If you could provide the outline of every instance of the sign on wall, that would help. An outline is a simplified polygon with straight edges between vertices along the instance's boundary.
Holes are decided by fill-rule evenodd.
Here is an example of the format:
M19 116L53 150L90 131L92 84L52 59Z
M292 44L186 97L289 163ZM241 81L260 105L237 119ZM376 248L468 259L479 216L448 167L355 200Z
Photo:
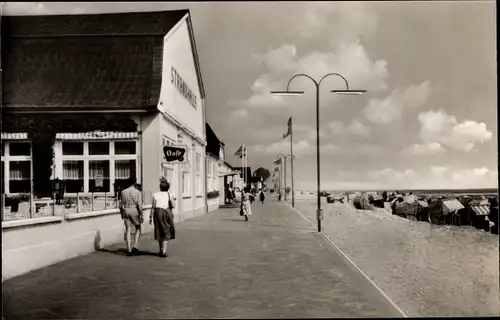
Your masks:
M182 96L195 108L197 107L197 98L193 91L191 90L187 84L179 74L176 69L172 66L171 67L171 81Z
M185 155L186 155L187 146L185 145L169 145L163 147L164 159L165 162L169 164L174 164L176 163L181 164L186 163Z

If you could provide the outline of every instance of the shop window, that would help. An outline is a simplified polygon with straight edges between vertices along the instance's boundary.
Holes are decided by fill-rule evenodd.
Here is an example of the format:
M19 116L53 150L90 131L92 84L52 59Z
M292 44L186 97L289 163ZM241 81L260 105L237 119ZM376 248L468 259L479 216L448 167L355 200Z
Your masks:
M123 190L129 178L133 176L138 177L137 166L137 154L136 141L78 141L76 142L62 142L62 154L61 158L55 161L62 161L63 173L63 178L66 182L66 193L70 194L79 193L95 193L99 194L110 193L115 193L114 185Z
M133 177L137 177L136 166L136 160L116 160L115 163L115 183L118 185L125 186L129 178Z
M64 160L63 163L63 179L66 183L66 193L78 193L84 191L84 160Z
M83 155L84 153L84 143L82 142L63 142L62 145L62 154L65 155Z
M108 142L89 142L89 155L109 155L109 147L110 143Z
M31 147L30 142L22 141L14 141L10 142L2 142L2 154L1 158L2 164L2 169L1 173L2 177L2 193L8 194L13 193L17 194L22 193L31 193L31 187L32 174L31 169Z
M89 163L89 192L110 192L110 160L90 160Z
M31 193L31 164L29 160L27 161L10 161L9 166L10 164L9 179L9 189L10 193Z
M132 155L136 154L136 142L134 141L116 141L115 144L115 154L118 155Z

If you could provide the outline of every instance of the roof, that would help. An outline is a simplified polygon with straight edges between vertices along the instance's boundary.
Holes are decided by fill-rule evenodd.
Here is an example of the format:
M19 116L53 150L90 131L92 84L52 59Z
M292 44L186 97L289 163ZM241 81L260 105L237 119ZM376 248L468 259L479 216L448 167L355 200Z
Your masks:
M185 15L189 13L189 10L174 10L168 11L121 13L89 14L73 15L42 15L20 16L3 16L1 21L2 25L2 33L7 35L12 38L60 37L63 36L81 37L88 36L113 36L150 35L165 36Z
M206 123L206 140L207 138L206 152L211 154L218 159L219 159L220 150L221 146L221 141L220 141L215 133L208 123Z
M488 205L470 205L471 209L478 215L488 215L490 212L490 206Z
M460 201L456 199L452 199L450 200L446 200L442 202L442 206L443 214L448 214L448 213L456 211L460 209L463 209L464 207L460 202Z
M234 167L226 161L224 161L224 164L230 168L230 169L234 170Z
M100 109L106 108L123 110L156 109L160 95L163 48L163 37L187 15L188 25L200 90L203 99L204 93L191 24L188 10L171 11L77 15L5 16L1 18L2 36L3 96L2 104L8 109L24 110L57 108L55 110Z

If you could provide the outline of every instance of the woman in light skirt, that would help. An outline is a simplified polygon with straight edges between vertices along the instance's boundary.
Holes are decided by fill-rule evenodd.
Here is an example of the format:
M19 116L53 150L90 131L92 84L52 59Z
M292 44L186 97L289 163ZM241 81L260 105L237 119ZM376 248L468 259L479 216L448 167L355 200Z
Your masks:
M248 221L248 216L252 215L251 202L252 199L253 201L254 195L250 193L249 187L245 187L242 193L242 199L241 203L243 215L245 216L245 221Z
M157 239L159 246L159 257L167 257L167 247L168 241L175 239L175 234L174 217L172 211L174 207L169 192L170 185L166 180L162 178L160 184L160 192L155 193L153 196L152 213L149 222L151 226L154 219L154 236L156 241Z

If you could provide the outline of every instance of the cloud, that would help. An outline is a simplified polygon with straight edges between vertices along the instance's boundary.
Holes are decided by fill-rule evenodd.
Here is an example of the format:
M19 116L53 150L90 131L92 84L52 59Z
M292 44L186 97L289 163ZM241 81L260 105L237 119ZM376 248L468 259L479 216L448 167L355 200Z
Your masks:
M423 106L429 99L431 92L430 81L425 81L418 85L410 85L402 92L396 88L389 96L383 99L370 99L367 106L363 110L363 114L368 121L379 124L386 124L402 119L403 109L407 107L414 108Z
M230 116L230 117L240 119L248 117L249 113L247 110L243 109L238 109L231 111Z
M280 141L272 143L267 145L263 144L255 145L248 148L263 155L275 155L279 153L282 153L286 155L290 154L290 146L289 141L285 140ZM316 145L306 140L295 141L293 147L293 151L295 156L299 156L315 154L316 150ZM320 150L321 154L329 154L338 152L338 148L335 144L327 143L320 146Z
M338 121L329 122L328 126L332 134L337 135L347 134L355 136L365 137L368 136L371 130L368 126L364 125L358 118L352 120L350 124L346 126L342 122Z
M411 146L403 150L402 153L406 155L431 155L440 154L444 152L444 150L440 143L436 142L426 142L422 144L414 144Z
M396 169L388 167L363 171L345 170L340 170L335 173L335 180L341 180L340 183L336 183L336 187L341 188L354 189L352 188L365 189L363 186L370 186L374 189L445 189L450 188L460 189L483 188L495 188L497 184L498 171L490 169L486 167L464 168L441 166L432 166L419 169Z
M465 169L453 172L452 176L453 183L460 188L473 188L496 187L498 184L498 170L491 170L485 166L477 168Z
M367 55L365 48L357 41L340 46L336 52L326 52L312 51L300 56L295 45L286 44L276 49L270 49L265 54L253 54L255 60L266 67L267 71L254 81L250 88L252 94L246 99L238 102L238 106L250 107L275 108L282 107L291 108L308 104L313 105L315 101L313 82L305 78L296 78L290 85L290 90L303 90L307 93L300 97L286 97L270 95L271 90L285 90L289 79L295 74L306 73L318 81L328 72L336 72L342 74L348 79L350 87L367 89L372 91L383 90L387 88L386 79L388 78L387 63L382 60L373 62ZM333 76L322 83L321 88L345 88L345 84L341 78ZM328 106L339 97L323 89L328 94L323 94L321 100L321 106Z
M430 169L431 173L437 175L441 175L443 174L449 170L449 168L445 166L432 166Z
M420 113L418 119L421 125L420 131L420 135L423 140L427 142L436 142L451 148L468 152L472 150L477 143L482 143L491 139L492 137L492 133L486 129L486 123L469 120L459 123L455 117L447 114L445 110L439 110L437 111L429 111Z

